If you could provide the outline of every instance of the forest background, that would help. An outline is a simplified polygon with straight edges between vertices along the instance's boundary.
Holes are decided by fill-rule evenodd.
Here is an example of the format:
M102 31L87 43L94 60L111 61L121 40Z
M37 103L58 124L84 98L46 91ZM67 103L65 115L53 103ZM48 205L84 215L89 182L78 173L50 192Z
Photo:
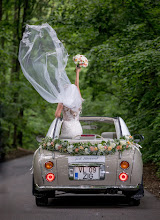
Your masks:
M15 149L19 146L28 149L36 149L38 145L35 137L40 134L45 135L54 117L56 105L48 103L40 97L23 75L18 60L18 53L19 45L26 24L41 24L47 22L56 30L58 37L63 43L69 54L69 59L66 71L72 83L74 83L75 77L75 65L73 62L72 57L77 54L84 54L89 60L89 66L81 71L80 80L80 86L82 97L86 100L83 104L83 115L102 116L120 116L125 120L132 134L141 134L145 137L144 141L140 143L143 147L142 151L143 155L143 159L145 163L153 163L157 165L157 174L160 178L160 77L160 0L107 0L64 0L60 1L56 0L0 0L0 124L0 152L3 153Z

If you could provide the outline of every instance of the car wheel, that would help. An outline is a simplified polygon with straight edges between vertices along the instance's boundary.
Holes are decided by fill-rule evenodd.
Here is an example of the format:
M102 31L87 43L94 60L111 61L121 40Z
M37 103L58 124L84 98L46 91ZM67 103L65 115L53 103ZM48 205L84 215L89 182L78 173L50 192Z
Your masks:
M32 174L32 192L33 196L35 192L35 185L34 180L34 176Z
M35 197L37 207L38 206L46 206L48 203L48 198L46 197Z
M5 160L5 153L0 153L0 162L4 162Z
M140 199L136 200L137 199L129 199L129 205L132 206L139 206L140 204Z

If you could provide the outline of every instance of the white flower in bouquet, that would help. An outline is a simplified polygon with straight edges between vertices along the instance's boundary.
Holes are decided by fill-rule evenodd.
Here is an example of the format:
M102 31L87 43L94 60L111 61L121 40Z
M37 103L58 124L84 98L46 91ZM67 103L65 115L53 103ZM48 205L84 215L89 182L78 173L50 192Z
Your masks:
M56 150L58 150L59 144L56 144L55 147Z
M67 145L67 151L70 153L72 153L73 149L73 145L69 145L68 147Z
M110 145L112 148L115 148L116 144L113 142L111 142Z
M122 139L120 141L120 145L123 145L121 146L126 145L126 140Z
M85 154L89 154L89 152L88 148L85 148Z
M127 135L126 134L125 139L129 141L133 140L133 137L131 135Z
M76 67L87 67L88 66L88 62L87 58L83 55L77 54L77 55L73 57L73 59L74 63L78 66Z
M105 150L105 149L103 145L102 144L98 144L98 148L100 152L106 151Z

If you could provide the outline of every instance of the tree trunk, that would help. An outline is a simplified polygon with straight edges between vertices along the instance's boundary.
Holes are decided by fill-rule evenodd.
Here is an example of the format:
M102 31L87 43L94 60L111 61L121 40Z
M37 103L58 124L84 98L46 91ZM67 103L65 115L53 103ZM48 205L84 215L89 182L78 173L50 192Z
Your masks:
M18 81L19 79L19 75L20 67L18 59L19 43L22 38L23 33L25 28L25 24L30 13L29 0L24 0L23 11L22 24L20 28L20 0L19 1L18 16L17 25L17 29L18 43L17 48L18 48L17 52L16 67L16 71L18 71ZM17 144L21 146L23 145L23 131L22 129L23 125L23 121L24 109L22 106L19 111L18 118L19 123L21 126L20 125L18 130L17 128Z
M0 22L2 19L2 0L0 0Z
M22 126L19 127L22 129L18 130L18 136L17 134L18 139L18 143L21 147L23 144L23 137ZM23 112L24 112L23 108L20 108L19 117L20 123L23 124Z
M22 25L21 27L18 27L17 32L18 39L18 43L17 48L18 46L18 50L19 52L19 43L21 39L25 28L25 24L27 20L27 16L29 11L29 2L28 0L24 0L23 10ZM18 141L18 145L22 146L23 144L23 130L22 132L23 118L24 110L22 106L19 111L19 116L18 114L19 122L21 125L19 130L18 128L17 139ZM20 68L19 62L18 59L18 52L17 53L17 57L18 67ZM19 22L20 20L20 10L18 10L19 14ZM19 70L18 71L19 73Z
M14 56L12 61L12 65L11 82L14 83L15 83L19 81L19 72L20 68L18 58L18 51L19 37L19 32L20 14L20 0L18 2L15 0L14 17L14 27L16 27L13 32L13 45L15 49L14 50ZM19 121L17 117L17 120L14 121L13 126L14 131L13 132L13 147L17 147L17 138L18 134L17 133L18 123ZM18 92L17 87L13 95L13 101L16 105L18 102ZM18 111L18 108L15 104L16 108L16 111Z
M25 28L25 24L27 20L27 14L29 13L27 13L29 10L29 1L28 0L24 0L24 6L23 15L22 28L21 30L23 34Z

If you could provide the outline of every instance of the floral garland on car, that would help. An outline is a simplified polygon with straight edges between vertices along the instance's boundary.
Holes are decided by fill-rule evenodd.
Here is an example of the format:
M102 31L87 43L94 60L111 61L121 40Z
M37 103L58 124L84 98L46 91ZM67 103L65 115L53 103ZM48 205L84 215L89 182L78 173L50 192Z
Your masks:
M116 152L117 151L122 152L129 149L133 146L133 137L131 136L124 136L119 139L109 140L107 142L105 141L100 142L102 143L93 144L89 142L85 143L77 142L79 143L70 143L67 141L63 141L59 139L53 139L49 137L45 137L40 144L40 147L43 149L51 151L58 151L62 153L68 153L72 155L101 155L112 154Z

